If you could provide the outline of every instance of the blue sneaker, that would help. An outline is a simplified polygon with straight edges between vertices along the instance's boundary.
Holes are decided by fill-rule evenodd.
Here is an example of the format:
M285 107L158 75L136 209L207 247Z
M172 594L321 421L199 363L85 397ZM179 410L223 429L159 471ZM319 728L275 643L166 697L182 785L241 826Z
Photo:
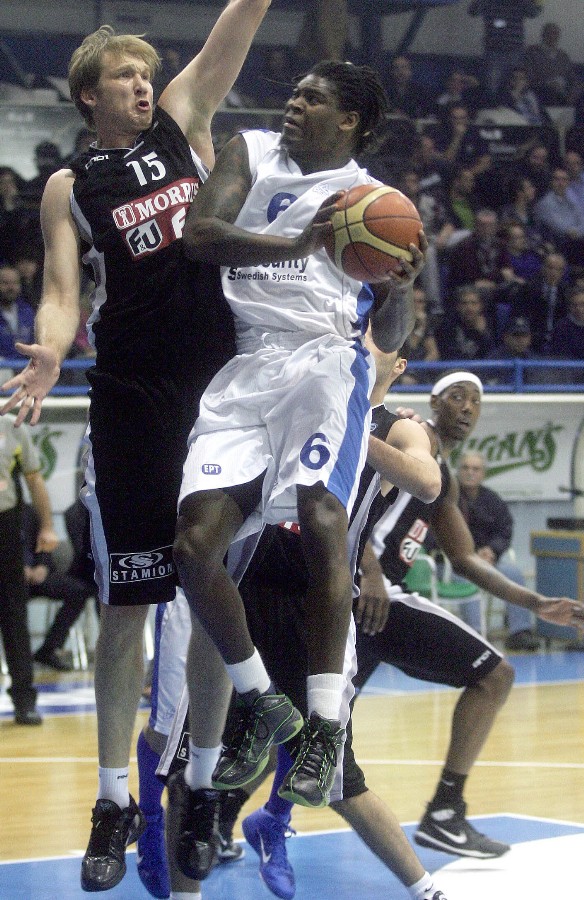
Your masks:
M287 823L280 820L262 807L244 819L242 823L242 828L245 839L260 857L259 873L262 879L268 888L278 897L288 900L292 900L295 894L295 879L294 872L287 858L285 839L296 833Z
M162 808L155 815L146 815L146 829L138 840L136 857L138 874L142 883L151 896L163 900L170 897L170 883L165 842L165 825L164 812Z

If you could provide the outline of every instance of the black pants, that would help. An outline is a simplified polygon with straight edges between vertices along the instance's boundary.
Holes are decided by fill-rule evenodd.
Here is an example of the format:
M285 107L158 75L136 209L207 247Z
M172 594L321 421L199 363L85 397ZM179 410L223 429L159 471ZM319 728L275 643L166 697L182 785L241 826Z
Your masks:
M8 669L13 683L9 690L15 707L25 709L35 705L36 692L33 686L33 666L27 616L28 591L24 578L24 563L21 533L21 511L19 507L0 513L0 625Z
M88 598L95 595L97 591L97 586L72 576L67 573L50 572L42 584L34 586L34 590L30 589L31 596L46 597L50 599L63 601L44 639L43 649L50 652L63 647L72 626L84 610Z

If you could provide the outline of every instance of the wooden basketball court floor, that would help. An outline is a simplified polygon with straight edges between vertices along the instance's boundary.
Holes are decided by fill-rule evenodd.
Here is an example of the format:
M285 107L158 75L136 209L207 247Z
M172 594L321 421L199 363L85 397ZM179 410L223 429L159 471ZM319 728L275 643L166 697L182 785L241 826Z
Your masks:
M513 845L511 852L498 860L466 860L416 847L420 859L451 900L558 900L582 896L581 861L584 857L584 652L561 652L510 656L516 671L516 684L466 785L469 814L477 828ZM86 896L79 887L79 865L88 837L96 780L96 727L91 676L84 674L56 675L39 669L40 705L46 718L41 728L15 727L5 689L0 687L0 900L74 900ZM355 747L371 788L391 806L410 837L436 782L447 745L451 714L458 692L423 684L381 665L355 707ZM288 841L288 852L297 876L297 900L408 900L404 888L333 812L296 809L292 823L299 834ZM268 900L273 896L258 878L256 854L248 846L244 860L217 868L203 884L203 900ZM133 848L128 853L128 872L122 883L106 895L114 900L138 900L149 896L137 878ZM249 812L265 801L268 790L263 786L243 810ZM138 796L134 758L130 789ZM145 706L138 718L140 727L149 713Z

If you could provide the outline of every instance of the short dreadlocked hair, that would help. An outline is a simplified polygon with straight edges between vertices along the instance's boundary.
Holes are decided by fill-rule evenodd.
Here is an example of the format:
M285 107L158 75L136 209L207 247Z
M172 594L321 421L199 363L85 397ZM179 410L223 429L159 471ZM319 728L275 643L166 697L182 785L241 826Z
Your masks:
M348 62L332 61L322 61L313 66L307 74L327 79L334 87L339 107L344 112L354 111L359 113L360 119L356 134L355 154L360 154L374 143L381 128L385 123L389 105L387 96L379 75L373 68L363 65L354 65Z

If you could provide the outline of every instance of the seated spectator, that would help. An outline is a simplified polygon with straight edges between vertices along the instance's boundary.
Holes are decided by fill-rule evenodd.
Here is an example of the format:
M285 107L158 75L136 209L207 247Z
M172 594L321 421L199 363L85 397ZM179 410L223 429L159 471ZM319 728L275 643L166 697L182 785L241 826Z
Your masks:
M475 544L477 554L517 584L525 585L525 579L519 568L504 556L511 547L513 533L513 520L507 503L494 491L483 484L486 474L485 460L480 453L462 453L458 467L458 478L460 490L459 507L467 523ZM510 603L505 603L508 634L505 644L507 649L534 651L539 648L539 641L534 632L535 619L531 611ZM481 623L476 621L476 602L461 605L461 615L475 630Z
M479 289L472 285L467 285L459 288L456 292L455 312L446 313L436 330L436 342L441 360L473 360L490 358L494 348L494 338L485 310L484 302Z
M435 102L439 115L443 114L444 109L457 105L461 105L467 108L471 114L475 113L480 103L480 82L476 77L468 74L459 69L454 69L449 73L444 91L438 95Z
M405 169L397 179L397 186L415 205L420 215L428 244L425 265L420 276L420 280L426 292L429 315L434 319L442 314L441 286L439 256L447 247L455 231L455 226L448 218L446 207L438 198L437 193L425 193L420 190L419 176L414 169Z
M257 107L282 110L291 93L294 77L300 73L299 64L296 60L292 50L287 46L277 46L264 48L262 55L263 64L257 74L256 82L257 94L255 99Z
M549 349L549 353L552 357L579 360L584 360L584 287L575 287L569 294L567 303L568 307L567 315L557 321L553 328Z
M415 119L422 118L430 112L432 104L429 92L424 86L414 81L410 59L403 55L398 55L391 60L389 77L386 86L390 114Z
M551 179L552 171L550 161L550 151L546 145L538 141L529 148L523 159L518 160L515 167L518 175L529 178L535 187L536 195L535 199L538 200L548 191L551 184Z
M535 217L543 232L566 257L568 262L581 266L584 259L584 211L567 193L570 182L570 178L567 171L562 168L556 168L553 172L550 190L538 201L535 207Z
M458 240L468 236L475 226L478 204L475 193L475 178L470 168L460 167L453 174L447 191L447 217L453 223L458 234Z
M21 279L18 271L14 266L4 265L0 267L0 357L11 358L22 358L15 348L15 342L32 343L34 334L34 309L24 298L22 294Z
M43 192L49 177L63 166L63 159L60 149L54 142L45 141L38 144L35 148L35 164L39 173L23 185L22 196L26 204L30 207L39 208Z
M558 25L552 22L547 22L542 26L540 42L529 46L525 52L523 61L531 84L543 102L548 105L567 105L575 100L574 91L576 83L574 66L567 53L558 47L561 35L561 31Z
M399 354L409 362L431 362L439 360L439 355L432 324L428 315L425 290L416 284L413 289L413 296L415 311L415 327L406 340ZM420 380L411 373L407 372L400 377L399 384L415 384Z
M503 230L503 248L501 264L501 273L504 283L517 282L522 283L538 274L541 268L543 260L541 255L530 248L524 227L520 224L509 224Z
M504 79L498 94L498 105L511 109L523 117L527 124L540 126L551 124L550 117L534 91L530 86L525 69L517 66L512 69Z
M491 159L487 142L481 137L478 129L472 124L468 109L460 104L456 104L447 110L447 119L435 132L436 151L447 162L453 166L463 166L470 169L475 176L486 171L491 166Z
M568 150L565 155L564 164L569 177L569 182L566 194L570 200L576 204L582 213L584 213L584 160L581 154L574 150Z
M14 259L14 266L18 271L21 281L21 293L25 300L36 310L40 302L42 290L42 250L38 248L23 246L16 249Z
M534 250L543 248L544 240L534 215L534 202L536 195L535 187L530 178L519 174L511 177L508 187L510 202L504 205L499 211L499 217L501 225L506 226L513 224L517 224L523 227L530 248ZM550 245L549 249L553 249Z
M440 200L444 201L450 180L451 167L440 156L436 151L435 140L429 132L423 132L414 149L411 161L419 176L420 184L420 189L426 193L436 194Z
M449 284L451 288L473 283L479 287L494 290L502 279L501 272L503 253L498 234L498 216L493 210L483 209L477 213L473 232L450 250L448 262L449 276Z
M515 360L529 362L539 362L546 358L532 350L532 334L530 322L526 317L518 317L510 316L504 325L500 342L495 347L492 353L492 359L506 361ZM523 384L545 384L556 383L562 379L554 369L538 367L524 367L522 374ZM516 376L515 369L499 367L492 370L482 371L481 376L485 383L492 385L514 385Z
M526 317L530 322L533 339L533 347L536 352L546 354L549 348L554 327L559 320L567 314L567 288L565 278L567 270L566 261L562 254L553 253L545 255L540 272L523 284L519 284L511 297L512 315Z
M0 263L8 263L13 261L16 248L18 242L23 214L23 203L21 192L23 181L17 174L15 170L8 166L0 166Z
M59 572L53 553L37 553L36 549L39 526L38 517L33 507L26 504L23 507L23 539L25 566L25 580L31 597L40 596L63 601L41 645L34 654L33 659L58 671L69 671L73 668L61 652L67 639L70 629L84 610L88 598L95 597L97 588L92 576L80 578L80 573L87 573L87 565L84 559L80 560L74 549L74 555L71 563L66 572Z

